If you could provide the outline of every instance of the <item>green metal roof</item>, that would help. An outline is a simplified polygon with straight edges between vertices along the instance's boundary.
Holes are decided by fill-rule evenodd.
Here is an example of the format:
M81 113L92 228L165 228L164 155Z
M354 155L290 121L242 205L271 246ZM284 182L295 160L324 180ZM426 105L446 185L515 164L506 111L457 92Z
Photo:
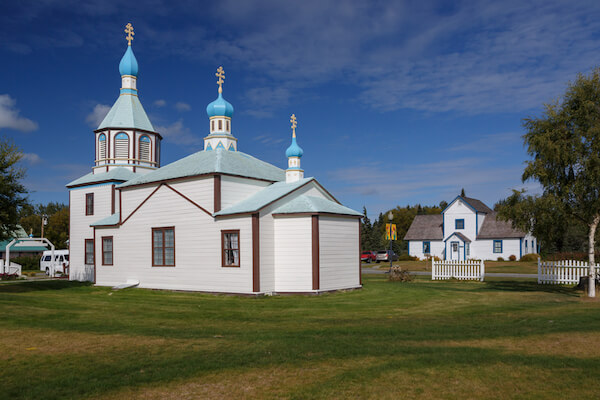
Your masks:
M328 199L313 196L301 195L296 198L281 206L274 210L273 214L311 213L325 213L340 214L356 216L362 216L362 214Z
M115 225L119 223L120 217L120 213L116 213L109 216L107 217L99 220L89 225L92 226L104 226Z
M79 178L67 184L66 187L71 187L81 185L93 184L99 182L109 181L124 182L133 179L139 175L126 168L118 167L111 170L107 172L95 173L90 173Z
M242 152L222 149L207 151L200 151L144 175L139 176L124 183L118 186L122 188L147 183L191 176L213 173L221 173L253 178L262 179L275 182L285 180L285 171L281 169Z
M316 180L312 178L305 178L293 183L277 182L263 189L246 199L218 212L214 213L214 216L218 216L243 213L251 213L259 210L270 203L283 197L298 188Z
M97 129L110 128L125 128L140 129L155 132L154 128L151 123L137 95L121 94L106 116L100 124Z

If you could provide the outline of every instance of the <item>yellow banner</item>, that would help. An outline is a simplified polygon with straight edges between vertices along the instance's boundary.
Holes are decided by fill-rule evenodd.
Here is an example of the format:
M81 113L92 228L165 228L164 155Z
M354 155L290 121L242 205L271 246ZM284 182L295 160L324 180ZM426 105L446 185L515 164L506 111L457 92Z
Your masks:
M396 224L388 224L390 223L386 224L386 240L397 240L397 237Z

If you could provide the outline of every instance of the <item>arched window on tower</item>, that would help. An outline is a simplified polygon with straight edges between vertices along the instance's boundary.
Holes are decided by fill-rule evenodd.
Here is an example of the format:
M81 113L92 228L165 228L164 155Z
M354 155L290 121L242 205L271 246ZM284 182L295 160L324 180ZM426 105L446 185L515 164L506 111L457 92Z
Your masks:
M119 132L115 137L115 143L114 147L115 147L114 153L116 159L125 159L129 158L129 136L123 132Z
M222 131L223 127L222 126L222 120L218 120L218 130L221 131Z
M106 149L107 143L105 134L101 134L98 138L98 160L102 160L106 159L106 153L107 147Z
M211 122L211 131L214 131L215 129L215 122L213 119Z
M145 135L144 135L140 137L139 142L139 159L143 161L150 161L150 148L151 142L149 137Z
M226 120L226 131L229 132L230 130L230 121L228 120Z

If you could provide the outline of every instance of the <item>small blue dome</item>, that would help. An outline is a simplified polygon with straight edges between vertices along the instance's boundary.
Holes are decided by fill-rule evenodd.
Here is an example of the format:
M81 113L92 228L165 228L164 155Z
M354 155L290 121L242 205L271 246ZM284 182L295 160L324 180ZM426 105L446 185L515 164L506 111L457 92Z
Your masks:
M292 143L288 148L286 151L286 157L302 157L303 153L303 151L297 143L295 137L292 138Z
M134 54L130 45L127 49L119 64L119 69L121 76L126 75L137 76L138 72L138 64Z
M227 101L223 98L221 93L219 93L218 98L207 106L206 110L209 117L219 116L223 116L231 118L233 114L234 110L232 105Z

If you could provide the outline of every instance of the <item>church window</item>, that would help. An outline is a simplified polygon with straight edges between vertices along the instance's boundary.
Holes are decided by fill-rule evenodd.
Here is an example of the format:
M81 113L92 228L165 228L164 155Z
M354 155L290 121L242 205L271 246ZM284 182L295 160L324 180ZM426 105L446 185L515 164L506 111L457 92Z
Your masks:
M214 131L215 129L215 124L213 119L211 122L211 131Z
M230 122L228 119L226 122L226 129L229 133L230 129Z
M222 120L218 120L218 130L220 130L221 132L222 128Z
M113 237L111 236L109 237L102 237L102 265L113 265Z
M106 159L106 148L107 144L106 137L103 133L99 136L98 143L98 147L99 151L98 160L102 160Z
M93 265L94 263L94 240L92 239L85 239L85 264L88 265Z
M120 159L129 158L129 136L125 133L121 132L115 136L115 158Z
M144 135L139 140L139 159L143 161L150 161L150 145L151 145L149 137Z
M174 227L166 227L164 228L152 228L152 232L153 266L175 266L175 246Z
M87 193L85 199L85 209L86 215L93 215L94 213L94 193Z
M239 230L223 230L222 233L222 267L240 267L240 258L239 235Z

